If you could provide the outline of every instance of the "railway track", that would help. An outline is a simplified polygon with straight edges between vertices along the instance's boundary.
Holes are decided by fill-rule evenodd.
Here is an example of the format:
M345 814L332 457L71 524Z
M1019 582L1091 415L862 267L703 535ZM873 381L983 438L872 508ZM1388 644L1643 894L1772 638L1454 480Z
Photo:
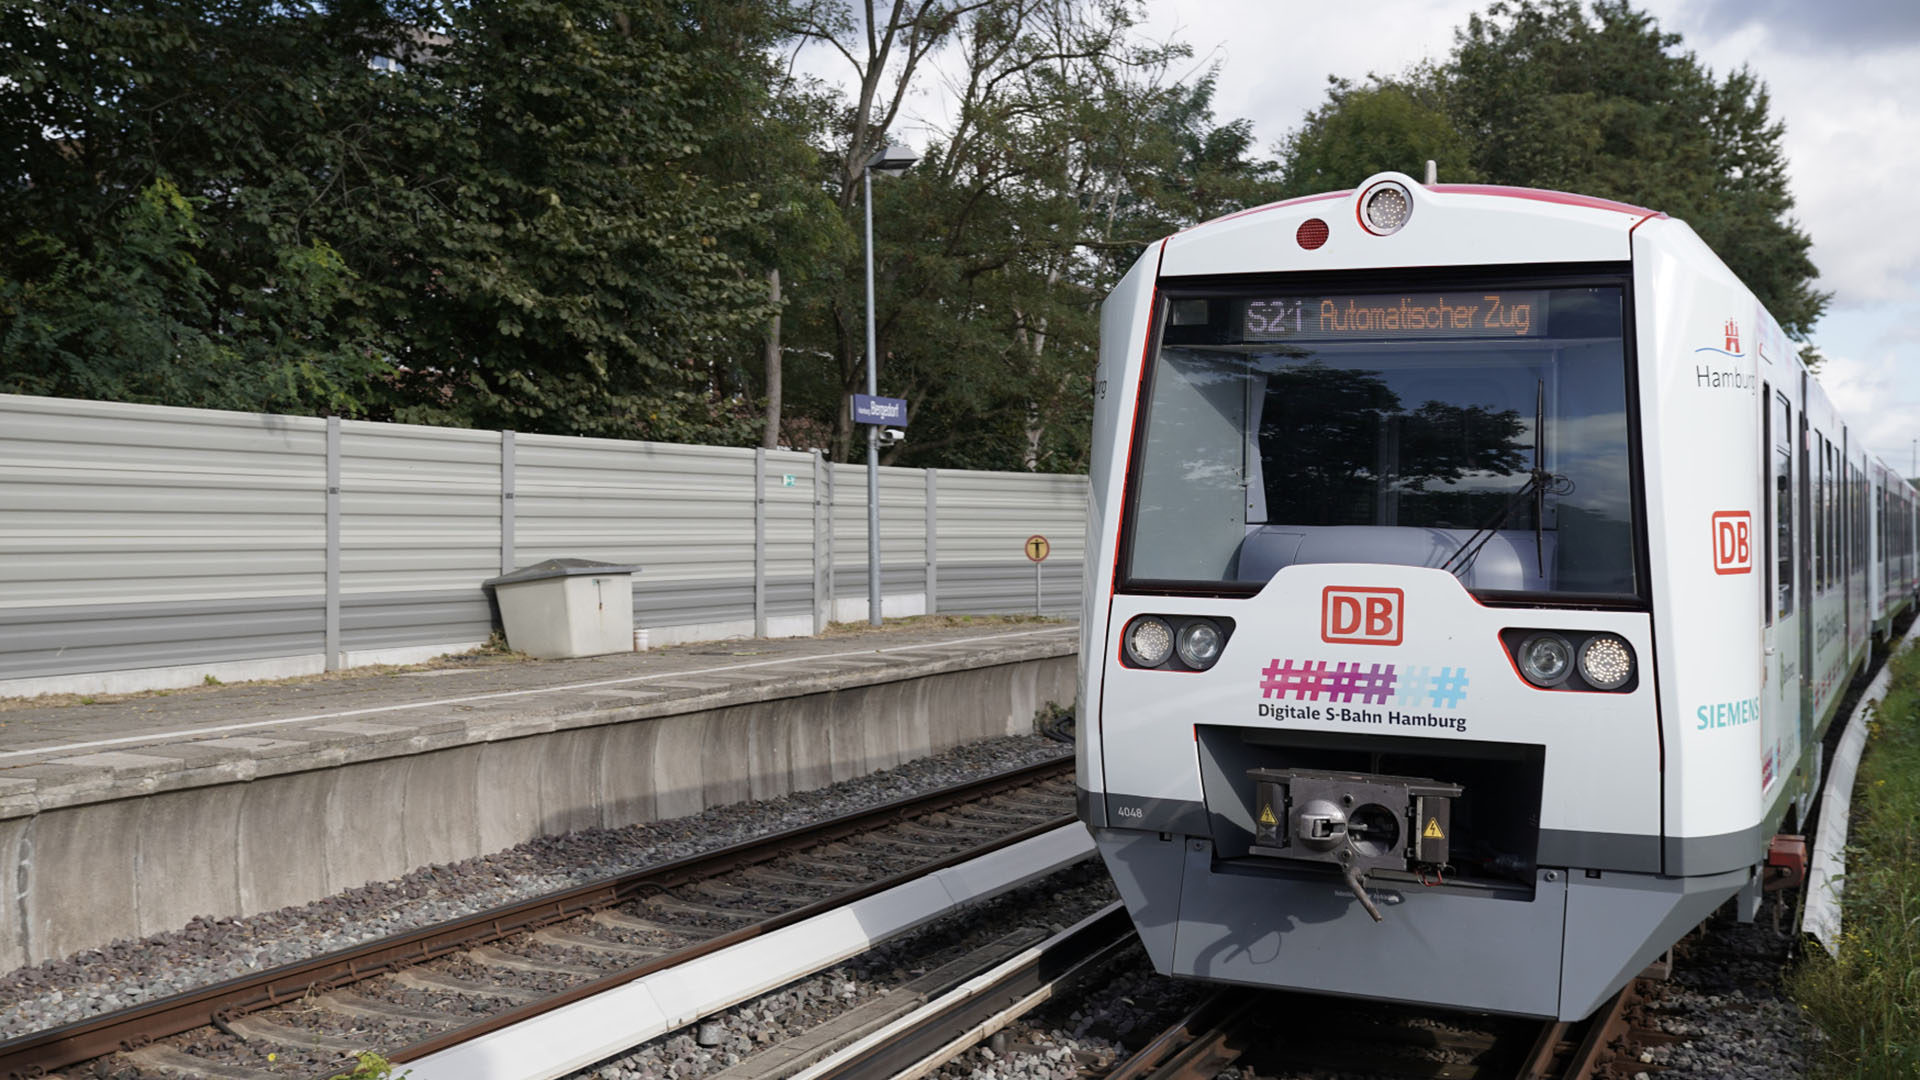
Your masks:
M1449 1080L1593 1080L1630 1077L1646 1068L1633 1056L1645 1042L1672 1038L1635 1024L1637 1010L1648 991L1649 979L1634 979L1588 1020L1571 1023L1469 1015L1297 994L1230 989L1211 994L1108 1073L1104 1080L1211 1080L1234 1068L1247 1077L1281 1075L1316 1069L1345 1074Z
M1133 948L1136 940L1123 904L1115 901L1069 928L978 974L912 1012L794 1076L790 1080L918 1080L990 1037L1053 997L1055 993L1112 963Z
M917 878L1071 824L1071 761L1054 760L369 943L295 964L0 1043L0 1077L39 1077L88 1061L89 1075L119 1078L209 1076L240 1080L319 1075L350 1069L357 1051L374 1050L397 1062L413 1061L795 924Z

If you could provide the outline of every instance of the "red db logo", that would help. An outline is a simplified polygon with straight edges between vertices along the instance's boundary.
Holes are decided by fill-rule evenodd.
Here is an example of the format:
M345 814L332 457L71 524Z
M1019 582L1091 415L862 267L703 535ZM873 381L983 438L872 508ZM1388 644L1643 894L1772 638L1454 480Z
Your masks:
M1715 512L1711 518L1714 549L1714 571L1719 574L1746 574L1752 571L1751 516L1749 512Z
M1403 639L1403 590L1396 588L1359 588L1330 586L1323 590L1322 638L1324 642L1378 645L1400 645Z

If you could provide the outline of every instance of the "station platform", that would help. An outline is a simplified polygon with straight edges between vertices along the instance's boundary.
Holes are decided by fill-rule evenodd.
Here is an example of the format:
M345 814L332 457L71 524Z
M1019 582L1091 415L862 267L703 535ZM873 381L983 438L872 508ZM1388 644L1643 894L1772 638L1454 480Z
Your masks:
M1073 704L1078 627L1072 623L909 622L878 628L842 628L818 637L711 642L577 660L541 661L482 655L451 657L413 668L87 699L0 701L0 871L17 884L15 903L0 906L0 971L179 926L196 916L245 915L305 902L421 867L496 851L539 836L684 816L714 805L820 787L983 738L1029 731L1038 709Z

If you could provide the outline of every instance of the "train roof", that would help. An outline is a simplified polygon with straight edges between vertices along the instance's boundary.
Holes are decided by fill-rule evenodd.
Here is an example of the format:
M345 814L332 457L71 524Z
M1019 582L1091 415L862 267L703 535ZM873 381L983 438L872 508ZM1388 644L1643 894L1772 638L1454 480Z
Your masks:
M1630 260L1631 233L1646 221L1667 218L1660 211L1611 200L1561 191L1477 184L1421 184L1404 174L1389 172L1372 177L1354 189L1286 200L1222 216L1168 238L1162 255L1162 276L1379 268L1385 266L1430 266L1543 262L1609 262ZM1405 225L1385 235L1370 228L1363 222L1363 201L1387 184L1401 188L1409 203Z

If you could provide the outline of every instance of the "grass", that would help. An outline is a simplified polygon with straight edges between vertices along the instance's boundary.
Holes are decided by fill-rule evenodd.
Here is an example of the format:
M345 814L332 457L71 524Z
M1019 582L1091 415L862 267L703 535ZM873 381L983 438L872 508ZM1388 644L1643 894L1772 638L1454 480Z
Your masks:
M369 1052L361 1052L357 1057L355 1069L348 1073L336 1074L328 1080L399 1080L408 1075L407 1071L395 1075L393 1064L377 1053Z
M1826 1038L1817 1052L1819 1076L1833 1078L1920 1078L1920 648L1891 659L1892 676L1886 697L1874 709L1851 809L1838 958L1815 948L1789 978L1789 990Z

